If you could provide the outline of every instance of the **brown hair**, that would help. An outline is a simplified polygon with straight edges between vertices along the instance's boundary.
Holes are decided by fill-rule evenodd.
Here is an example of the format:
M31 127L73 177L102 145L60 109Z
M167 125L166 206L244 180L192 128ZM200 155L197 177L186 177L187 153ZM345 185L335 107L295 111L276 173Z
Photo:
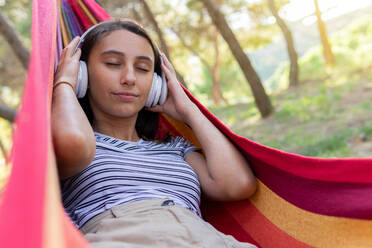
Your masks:
M129 19L122 20L118 20L110 21L100 24L86 35L81 48L82 51L81 60L88 62L90 53L96 43L115 30L126 30L145 38L150 44L153 50L155 59L154 70L159 76L161 72L161 64L159 51L150 36L142 26L134 21ZM155 136L158 129L159 114L154 112L148 111L143 108L139 112L135 126L138 136L146 140L151 140L159 142L164 142L168 141L170 137L168 133L165 138L161 139L155 140ZM90 106L89 99L86 94L85 97L79 100L79 102L87 116L91 126L94 120L94 116Z

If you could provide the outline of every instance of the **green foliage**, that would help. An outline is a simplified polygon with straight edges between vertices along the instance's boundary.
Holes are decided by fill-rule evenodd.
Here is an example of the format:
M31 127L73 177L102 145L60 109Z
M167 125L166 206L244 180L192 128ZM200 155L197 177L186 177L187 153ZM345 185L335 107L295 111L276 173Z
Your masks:
M0 131L1 129L0 136L0 141L1 141L3 145L5 150L9 153L10 149L11 149L12 141L11 132L12 134L11 126L9 122L5 120L0 118ZM3 153L2 153L0 149L0 176L1 178L1 173L2 167L6 166L5 165L5 161Z
M31 46L31 38L30 34L32 13L32 0L7 0L3 6L0 6L0 11L11 21L14 26L16 30L21 36L26 46L30 48Z
M347 71L349 72L364 71L368 70L372 62L372 56L369 55L372 53L372 17L366 17L356 21L340 32L331 37L331 42L333 46L333 50L336 60L336 64L331 73L339 73ZM319 45L308 50L298 61L300 72L300 82L304 83L317 81L318 80L323 80L329 77L329 72L325 66L322 51L322 47ZM267 84L271 90L285 89L289 83L289 63L284 61L278 68L272 77L268 80Z
M173 31L178 31L189 45L211 66L215 61L214 39L216 31L201 1L193 0L180 0L172 1L161 0L157 1L147 1L156 17L158 23L163 31L170 50L173 64L184 76L193 94L226 124L239 134L259 142L276 148L309 156L329 157L334 156L348 156L352 154L349 140L363 134L367 140L372 140L372 123L367 122L372 108L372 101L366 97L355 102L346 97L363 86L368 80L372 81L372 17L358 20L334 35L330 37L337 63L333 68L325 68L321 47L317 46L310 49L299 59L301 85L297 88L286 91L288 84L289 66L288 62L282 63L265 85L272 95L272 100L277 111L274 115L262 121L251 95L251 91L237 63L225 41L220 37L221 68L220 73L221 89L232 105L216 107L211 104L211 94L212 78L209 70L194 53L184 47ZM232 0L230 1L220 1L220 8L231 26L243 49L248 53L267 45L281 32L273 22L266 0ZM9 86L1 89L0 96L10 106L18 106L20 98L10 86L24 81L15 58L4 40L0 40L0 57L8 59L0 61L4 67L12 69L8 71L1 71L0 82ZM0 10L11 20L27 45L30 46L31 8L31 0L7 0L5 6L1 6ZM130 8L134 6L140 13L139 3L132 0L128 1L116 0L112 10L119 16L124 13L131 13ZM10 140L10 126L6 126L6 122L0 120L1 140ZM286 4L289 0L277 0L276 4L280 7ZM247 20L237 22L234 18L250 16ZM123 5L126 12L115 12ZM144 19L143 23L147 24L142 12L139 16ZM359 94L368 93L367 90L360 90ZM2 135L8 135L5 139Z
M372 139L372 123L368 124L366 124L366 125L360 128L360 133L364 134L366 139L368 140ZM370 107L369 109L371 109Z
M321 47L317 46L310 49L299 59L301 85L297 88L284 91L288 86L289 63L283 63L266 85L273 92L271 98L275 104L277 112L268 119L260 120L255 113L250 110L255 108L251 103L245 104L245 108L240 108L236 105L220 108L210 108L214 113L235 132L265 145L286 151L308 156L325 157L371 156L371 148L369 154L361 152L358 148L359 144L370 144L364 142L372 142L372 124L371 120L372 94L370 82L372 81L372 18L363 18L351 24L331 37L333 48L337 63L333 68L326 68L324 64Z
M341 133L338 133L324 139L319 137L319 139L311 142L303 147L301 154L308 156L319 157L317 156L328 157L345 157L349 156L349 150L347 146L346 139L353 133L349 130L346 130Z
M369 154L360 152L358 148L352 148L365 142L372 142L372 124L370 116L372 108L372 93L371 86L364 74L345 72L337 74L326 80L320 80L301 85L297 88L275 94L271 97L278 111L269 118L261 121L251 110L253 108L252 103L246 104L244 108L235 105L222 108L211 108L212 112L216 114L222 121L230 126L232 130L238 134L252 139L265 145L290 152L308 156L327 157L371 156L372 149Z
M309 50L299 61L300 72L300 81L308 81L320 79L326 77L326 74L324 61L322 55L322 50L321 46L318 46L314 48Z
M205 65L202 64L201 66L202 72L202 77L203 83L201 84L197 84L193 85L196 87L192 90L195 92L198 92L199 96L200 96L204 95L204 99L210 99L211 97L212 79L210 72L208 70Z
M368 116L372 108L372 104L368 99L368 94L362 98L366 100L352 104L347 99L349 94L354 95L353 97L362 97L358 92L363 90L363 84L359 81L348 81L336 86L332 84L324 85L324 82L318 82L311 85L300 86L300 91L293 91L273 96L273 99L277 106L278 111L268 119L264 120L258 120L256 113L250 110L255 109L251 104L240 105L236 105L223 108L211 108L211 111L217 115L225 123L231 127L233 131L243 136L248 137L262 144L279 149L308 156L323 157L342 157L355 156L355 152L351 151L354 139L358 140L361 136L367 141L372 141L372 121L366 122L363 119L370 119ZM353 83L353 87L349 86Z

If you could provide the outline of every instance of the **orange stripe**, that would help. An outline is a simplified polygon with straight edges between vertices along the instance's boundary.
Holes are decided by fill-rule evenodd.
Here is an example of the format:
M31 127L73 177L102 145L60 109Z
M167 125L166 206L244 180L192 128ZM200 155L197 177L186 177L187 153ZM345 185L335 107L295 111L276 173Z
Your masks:
M162 114L163 116L184 138L191 142L196 146L200 148L201 148L201 145L191 128L188 127L185 123L174 119L170 117L163 113Z
M262 214L273 224L293 238L298 240L311 246L328 248L341 247L359 248L364 247L372 247L372 221L328 216L313 213L299 208L281 198L264 185L262 182L258 181L258 189L256 193L251 199L252 203L258 210Z
M261 246L265 248L269 248L273 247L278 248L310 248L311 246L301 242L295 239L276 226L269 220L253 205L248 201L241 203L243 202L229 203L226 207L227 210L251 236Z
M90 21L93 25L97 24L98 22L95 18L90 11L83 2L82 0L78 0L77 2L81 9L86 15Z

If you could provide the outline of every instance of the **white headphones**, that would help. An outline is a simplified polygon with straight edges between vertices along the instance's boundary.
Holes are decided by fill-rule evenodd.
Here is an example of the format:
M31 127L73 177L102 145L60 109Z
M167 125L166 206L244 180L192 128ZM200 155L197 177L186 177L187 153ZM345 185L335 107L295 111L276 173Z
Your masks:
M164 103L167 97L167 91L168 93L167 85L164 73L162 71L160 76L155 72L154 72L152 84L147 100L145 104L146 107L151 107L160 104L160 105ZM78 98L83 98L86 93L88 85L88 72L86 62L81 60L80 59L78 76L77 83L75 89L75 93ZM91 27L84 33L83 33L77 46L76 47L74 52L76 52L77 48L83 43L86 36L89 32L101 24L112 21L106 21L97 24ZM160 59L162 64L161 57Z

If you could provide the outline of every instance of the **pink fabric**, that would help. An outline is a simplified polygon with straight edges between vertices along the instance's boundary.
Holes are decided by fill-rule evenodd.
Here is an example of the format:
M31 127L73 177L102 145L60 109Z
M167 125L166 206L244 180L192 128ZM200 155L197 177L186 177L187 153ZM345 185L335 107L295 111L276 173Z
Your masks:
M106 21L110 19L110 15L97 3L93 0L83 0L89 9L97 19L98 21L103 22L101 21Z
M87 17L85 17L85 16L78 6L75 0L68 0L70 4L74 10L80 22L84 27L85 30L90 29L88 28L92 25L89 21Z
M189 97L199 108L208 119L222 132L229 137L247 158L256 160L256 165L261 166L261 162L265 163L304 178L314 179L324 181L359 183L372 183L372 163L370 158L323 158L305 157L300 155L288 153L259 144L239 135L235 134L230 130L221 122L216 117L185 89L185 90Z
M53 77L53 69L57 44L56 0L34 0L33 5L32 46L30 64L21 107L16 120L17 125L11 159L13 163L12 173L3 194L0 209L0 237L1 247L13 248L24 247L43 247L43 235L48 235L48 230L43 227L45 215L45 205L46 174L48 163L48 153L51 152L50 107L51 103L50 94ZM325 212L331 215L356 217L366 219L370 218L370 202L369 185L372 181L372 159L323 159L306 157L287 153L258 144L233 133L185 89L186 93L208 119L231 140L247 159L260 180L277 195L302 208L314 212L319 212L332 208L333 213ZM241 241L254 242L252 237L264 247L273 247L263 245L245 226L254 224L253 217L261 214L260 220L265 220L264 216L250 204L249 200L233 203L223 203L203 202L204 217L217 228L233 235ZM264 226L259 220L255 223L261 226L260 240L269 238L280 243L280 247L288 247L288 241L292 242L291 247L300 247L299 242L266 219ZM65 247L89 247L65 214L61 206L58 213L63 216L63 230L62 237L65 242ZM84 1L100 21L108 19L109 15L97 4L91 0ZM86 30L91 25L84 15L79 15ZM172 126L161 118L161 128L172 130ZM344 194L349 203L341 207L340 194ZM69 0L77 14L81 13L74 0ZM236 216L244 216L245 219L237 221ZM305 190L307 195L305 198L301 195ZM268 233L268 226L272 232ZM316 206L309 205L315 202Z
M55 51L56 37L56 2L51 0L33 0L32 47L29 69L23 95L22 104L16 119L17 130L14 137L13 152L13 167L8 183L3 193L0 211L0 237L1 247L13 248L18 247L26 248L42 247L43 226L45 199L45 187L47 166L48 144L50 140L50 111L48 107L48 89L53 79L53 64Z

